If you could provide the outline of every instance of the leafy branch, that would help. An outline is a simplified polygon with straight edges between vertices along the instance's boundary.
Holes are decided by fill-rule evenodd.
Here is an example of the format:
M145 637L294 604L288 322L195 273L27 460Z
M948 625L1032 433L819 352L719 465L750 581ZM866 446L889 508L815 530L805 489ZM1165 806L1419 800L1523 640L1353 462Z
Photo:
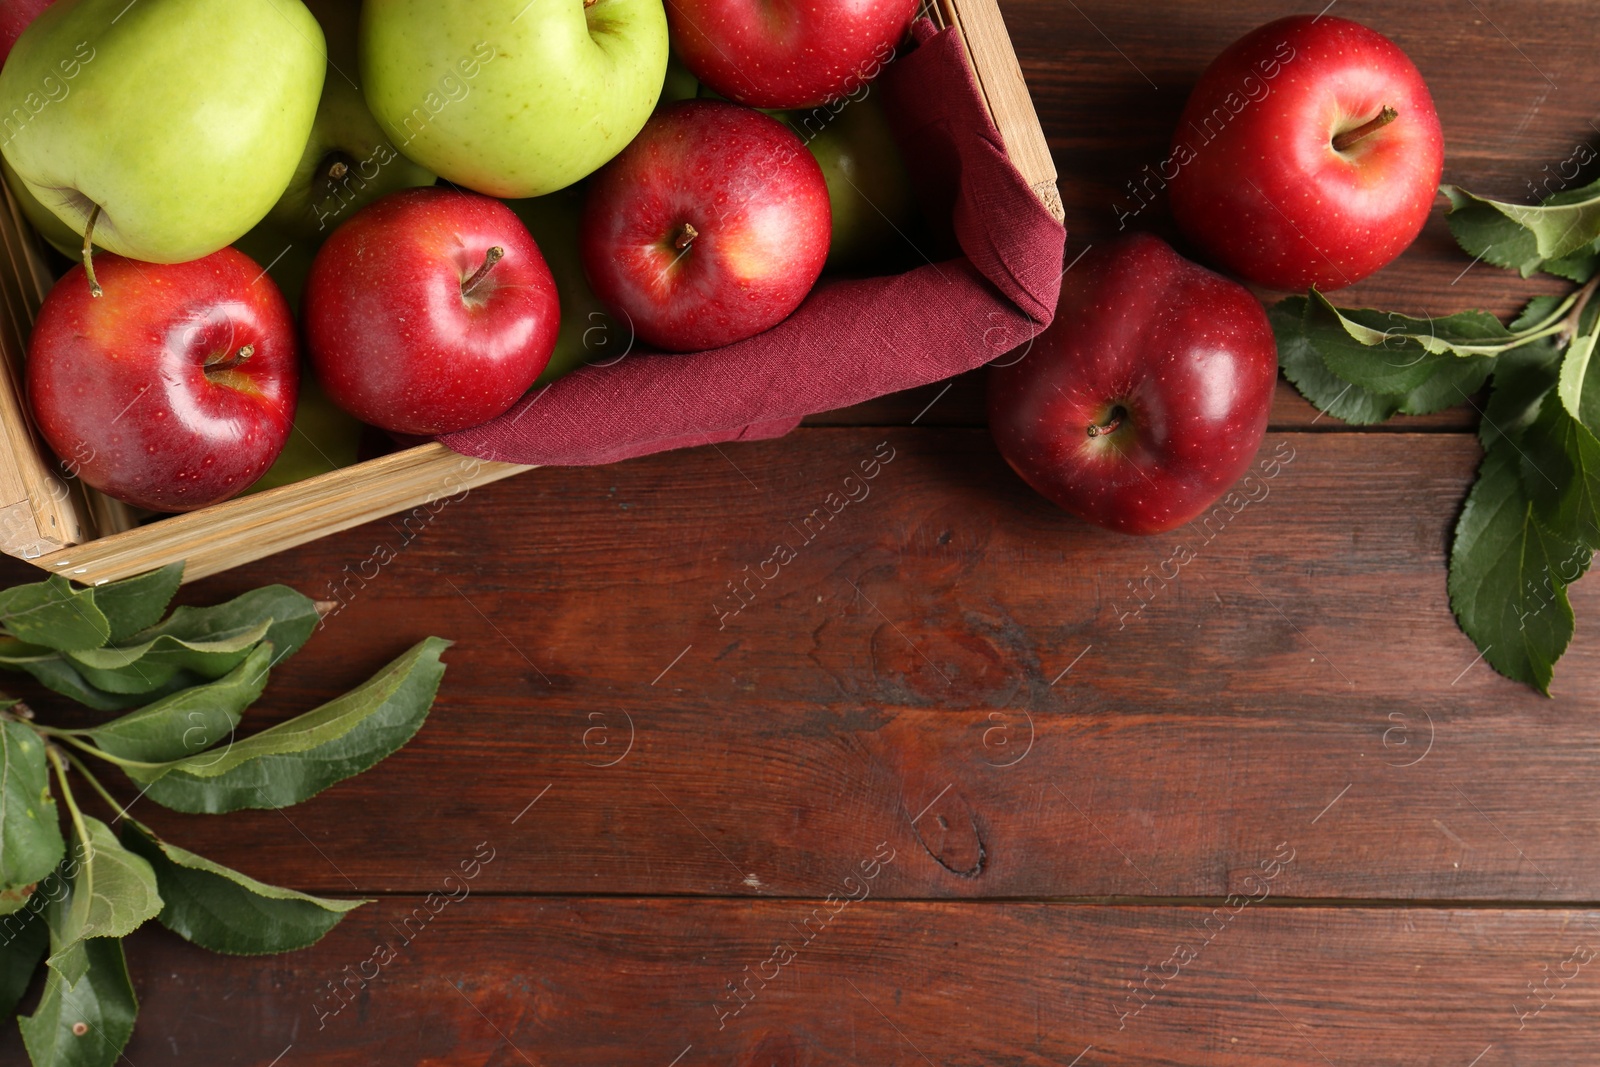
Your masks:
M1451 185L1442 189L1451 202L1450 226L1463 250L1486 263L1531 274L1539 270L1581 284L1563 297L1537 297L1508 325L1479 310L1423 320L1375 310L1336 308L1319 292L1285 300L1270 311L1285 376L1320 410L1354 424L1379 423L1398 413L1424 414L1467 401L1478 410L1485 456L1456 526L1447 586L1456 619L1492 667L1547 694L1556 664L1573 637L1575 621L1565 588L1585 573L1600 542L1600 361L1593 359L1600 331L1600 183L1554 195L1538 205L1515 205L1479 197ZM1489 402L1480 408L1472 399L1489 383Z
M132 817L90 767L93 760L117 768L154 803L185 813L290 806L367 769L405 745L426 719L444 671L442 638L428 637L352 691L320 707L245 738L237 734L245 713L266 687L271 671L305 644L320 619L316 603L284 585L262 588L215 606L166 610L182 579L182 563L90 590L58 577L0 592L0 668L29 673L43 686L98 711L123 713L89 727L66 727L37 722L29 706L0 695L0 1012L14 1013L42 968L43 985L33 1012L18 1019L34 1067L107 1067L117 1061L133 1030L138 1010L120 939L152 919L207 950L236 954L275 953L309 947L363 901L330 900L267 884L172 844ZM72 789L78 778L109 808L120 831L84 811Z

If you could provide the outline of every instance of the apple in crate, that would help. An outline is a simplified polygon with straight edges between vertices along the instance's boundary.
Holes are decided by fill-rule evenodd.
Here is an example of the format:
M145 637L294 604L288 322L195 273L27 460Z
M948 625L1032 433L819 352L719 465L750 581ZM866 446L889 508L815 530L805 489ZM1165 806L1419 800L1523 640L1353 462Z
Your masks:
M827 260L831 222L828 190L820 166L794 132L779 121L750 108L721 101L694 100L660 109L625 151L591 180L580 229L580 254L596 295L643 343L671 351L694 351L722 346L753 336L781 322L805 299Z
M1179 168L1170 183L1171 209L1182 229L1218 265L1257 284L1276 290L1336 289L1361 280L1393 260L1415 240L1432 209L1442 172L1443 144L1439 121L1426 82L1404 52L1386 37L1358 23L1333 15L1282 18L1256 29L1227 48L1209 66L1191 94L1175 136L1170 163Z
M66 469L92 487L135 506L158 511L188 511L224 500L249 487L272 465L288 437L297 406L299 346L295 326L284 298L255 262L230 247L199 260L175 265L147 265L102 252L94 260L105 295L93 297L83 266L75 266L50 290L30 337L26 372L28 396L37 426Z
M417 435L441 434L481 424L504 412L525 393L548 363L559 331L559 300L552 274L528 230L505 203L475 194L439 187L395 192L357 213L325 242L312 265L303 299L303 323L314 373L335 403L366 423L394 432Z
M673 47L694 76L721 96L753 107L782 109L812 107L858 93L890 62L918 7L918 0L776 0L665 0Z
M660 0L476 0L444 4L436 0L364 0L360 24L360 78L370 110L394 145L406 156L457 185L499 197L526 198L556 191L586 176L620 152L644 124L662 92L668 57L667 25Z
M1128 533L1160 533L1195 519L1247 471L1264 435L1277 374L1276 343L1268 320L1258 301L1243 287L1178 256L1164 241L1146 234L1134 234L1088 253L1065 274L1054 323L1028 346L998 360L989 373L990 431L1006 460L1031 487L1066 510L1088 521Z

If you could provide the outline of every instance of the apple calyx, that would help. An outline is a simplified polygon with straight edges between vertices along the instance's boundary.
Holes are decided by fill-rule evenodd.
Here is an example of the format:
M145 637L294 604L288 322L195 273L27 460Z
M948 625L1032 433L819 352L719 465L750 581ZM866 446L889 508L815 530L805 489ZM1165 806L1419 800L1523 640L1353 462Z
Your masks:
M1127 417L1127 410L1119 404L1113 407L1104 424L1090 424L1087 429L1087 437L1094 438L1108 436L1121 426L1123 420Z
M1379 114L1364 124L1336 135L1332 139L1332 147L1335 151L1344 152L1366 137L1394 121L1398 116L1398 111L1389 105L1384 105Z
M103 294L103 290L97 280L93 266L92 257L92 237L95 225L101 212L100 206L96 203L91 211L85 227L82 251L82 262L88 283L91 298L100 298Z
M464 299L469 297L494 266L504 255L504 249L500 246L493 246L488 249L483 263L462 285L461 294Z
M700 234L692 224L684 222L672 241L674 249L680 253L685 253Z

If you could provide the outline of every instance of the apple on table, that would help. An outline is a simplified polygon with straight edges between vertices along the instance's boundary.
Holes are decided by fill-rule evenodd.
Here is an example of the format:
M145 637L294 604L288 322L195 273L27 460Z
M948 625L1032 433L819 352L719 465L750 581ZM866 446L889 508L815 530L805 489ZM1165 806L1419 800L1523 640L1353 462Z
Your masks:
M1277 376L1277 351L1271 326L1258 300L1242 286L1178 256L1163 240L1147 234L1132 234L1109 245L1095 247L1064 275L1055 320L1031 344L990 366L988 409L991 433L1008 464L1039 493L1080 518L1126 533L1157 533L1176 528L1200 515L1246 472L1264 436Z
M1181 167L1170 182L1171 209L1182 230L1218 265L1264 287L1283 291L1332 290L1357 282L1392 261L1417 238L1432 208L1443 169L1443 139L1433 101L1419 70L1393 41L1358 23L1327 14L1280 19L1252 31L1221 53L1202 75L1190 97L1174 139L1172 160Z

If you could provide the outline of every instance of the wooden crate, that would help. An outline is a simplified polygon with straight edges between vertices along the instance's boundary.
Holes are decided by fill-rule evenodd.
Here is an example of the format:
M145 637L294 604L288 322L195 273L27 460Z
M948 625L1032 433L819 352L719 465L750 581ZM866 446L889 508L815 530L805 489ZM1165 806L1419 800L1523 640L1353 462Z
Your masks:
M306 480L179 515L139 522L128 508L67 476L31 426L21 382L26 340L39 307L53 280L40 254L38 241L6 189L0 217L0 444L0 551L90 585L117 579L186 559L186 580L197 579L378 518L462 495L468 490L534 468L467 458L435 443L413 447ZM975 76L1011 159L1055 218L1063 218L1054 164L995 0L931 0L923 13L962 35Z

